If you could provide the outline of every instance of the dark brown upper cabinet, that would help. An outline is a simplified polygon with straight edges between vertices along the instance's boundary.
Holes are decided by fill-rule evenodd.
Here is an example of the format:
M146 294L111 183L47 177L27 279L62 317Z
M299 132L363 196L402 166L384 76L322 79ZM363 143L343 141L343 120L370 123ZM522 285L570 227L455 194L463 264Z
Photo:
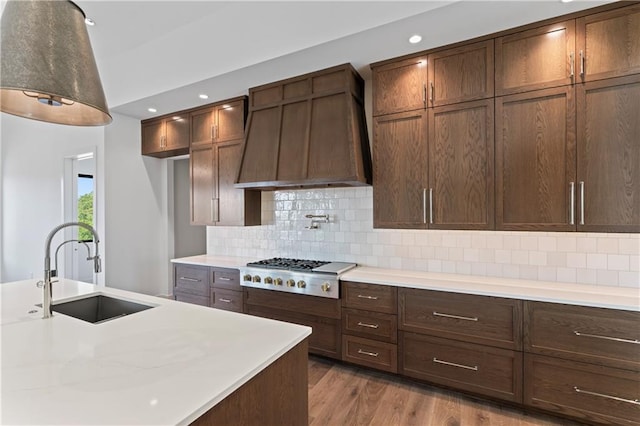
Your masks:
M373 219L375 228L427 228L426 190L428 185L427 163L427 112L423 110L382 116L374 118L373 175Z
M250 109L243 155L237 180L236 187L266 189L335 186L357 186L371 184L371 159L363 106L364 82L349 63L334 67L250 89Z
M571 84L575 82L577 62L575 48L575 20L569 20L496 38L495 49L495 72L496 96L498 96Z
M622 8L578 18L576 22L577 28L577 69L582 81L588 81L640 73L640 3Z
M189 127L188 114L178 112L171 115L153 119L145 120L141 121L142 137L142 155L152 156L162 158L188 154L189 144Z
M496 98L495 140L496 178L496 230L533 230L566 231L575 230L576 218L575 201L576 197L575 120L575 109L574 90L571 85Z
M434 107L474 100L494 97L494 40L489 40L433 53L428 55L428 85L427 89L428 105Z
M373 116L377 116L423 109L427 109L427 72L428 64L426 55L390 63L372 64L373 74L372 78L373 84L372 88L373 96Z
M493 229L494 225L494 106L493 99L458 104L439 107L429 110L429 165L428 214L429 228L450 229Z
M612 232L640 232L640 126L640 74L590 82L577 86L577 214L577 230L585 232L597 231Z
M228 100L228 102L218 103L190 112L191 140L191 145L204 144L208 144L240 139L244 138L244 124L247 113L245 97Z

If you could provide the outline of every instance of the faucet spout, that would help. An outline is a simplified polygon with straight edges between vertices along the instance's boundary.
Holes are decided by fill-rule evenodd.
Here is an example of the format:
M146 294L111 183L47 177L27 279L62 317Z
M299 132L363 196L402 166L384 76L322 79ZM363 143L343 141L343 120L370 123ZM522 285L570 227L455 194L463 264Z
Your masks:
M52 297L52 287L51 252L51 242L55 235L61 230L65 228L74 226L84 228L93 234L95 247L94 257L90 257L90 251L88 245L89 255L88 260L94 259L94 269L96 273L101 272L101 263L99 255L99 236L93 227L81 222L68 222L57 226L49 233L45 241L44 274L44 283L43 288L44 292L43 301L43 318L50 318L52 315L51 305ZM62 245L78 240L69 240L61 243L56 252L56 269L57 267L57 251Z

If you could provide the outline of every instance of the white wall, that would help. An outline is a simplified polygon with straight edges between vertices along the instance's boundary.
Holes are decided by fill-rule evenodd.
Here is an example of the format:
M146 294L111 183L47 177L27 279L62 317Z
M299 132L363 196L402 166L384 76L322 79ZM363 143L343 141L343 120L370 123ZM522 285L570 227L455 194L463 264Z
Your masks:
M173 204L174 240L174 250L173 257L183 257L202 254L206 252L206 226L190 226L190 192L189 159L180 159L173 162L173 196L174 200Z
M44 242L50 230L63 222L63 202L62 189L64 166L64 159L81 153L96 150L98 177L104 174L104 130L100 127L79 127L50 124L14 116L2 113L0 117L2 146L0 150L1 204L0 249L0 282L43 277ZM104 236L104 225L102 212L104 192L98 188L97 193L98 213L98 233ZM53 250L61 240L62 232L54 240Z
M113 123L105 127L105 140L106 238L109 242L106 248L105 267L105 279L108 286L147 294L169 294L169 256L168 228L174 225L169 221L168 202L168 185L167 160L142 156L140 152L141 144L140 121L120 114L113 114Z

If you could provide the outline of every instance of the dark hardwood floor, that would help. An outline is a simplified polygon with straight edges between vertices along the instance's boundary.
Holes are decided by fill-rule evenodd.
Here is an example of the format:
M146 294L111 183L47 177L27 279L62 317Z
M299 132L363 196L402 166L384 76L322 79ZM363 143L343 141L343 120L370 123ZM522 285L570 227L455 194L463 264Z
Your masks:
M474 399L426 385L419 384L390 375L336 362L316 356L309 356L309 426L356 425L375 425L386 426L395 425L438 426L478 426L482 425L501 426L571 426L580 424L539 414L525 414L518 409L501 407L497 404L479 402Z

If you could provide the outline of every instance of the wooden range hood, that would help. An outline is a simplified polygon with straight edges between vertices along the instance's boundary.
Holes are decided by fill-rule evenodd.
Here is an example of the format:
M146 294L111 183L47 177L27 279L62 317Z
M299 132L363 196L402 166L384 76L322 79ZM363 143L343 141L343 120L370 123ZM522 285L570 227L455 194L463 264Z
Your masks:
M249 114L245 137L243 155L235 187L262 189L325 187L332 186L361 186L371 184L371 157L363 104L364 94L364 82L355 69L349 63L320 71L249 89Z

